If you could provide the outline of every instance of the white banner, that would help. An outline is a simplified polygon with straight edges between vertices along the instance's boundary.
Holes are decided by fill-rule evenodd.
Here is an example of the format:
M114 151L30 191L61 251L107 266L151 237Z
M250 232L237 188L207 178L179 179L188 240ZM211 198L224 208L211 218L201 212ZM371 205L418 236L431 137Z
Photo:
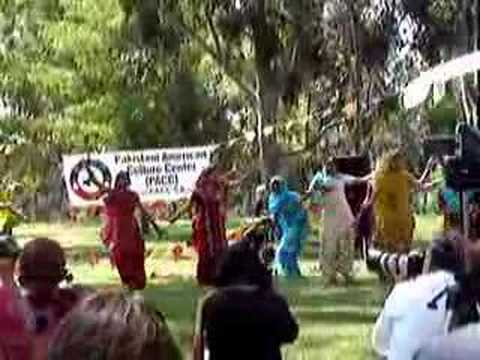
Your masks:
M202 170L210 164L210 156L217 146L209 146L181 148L155 149L136 151L124 151L95 154L80 154L63 156L63 171L68 193L70 205L74 207L86 207L102 204L102 193L90 178L89 173L86 168L87 163L94 174L96 179L108 188L113 188L115 178L120 171L128 171L132 182L131 188L140 195L142 202L173 201L189 197L194 187L196 181Z

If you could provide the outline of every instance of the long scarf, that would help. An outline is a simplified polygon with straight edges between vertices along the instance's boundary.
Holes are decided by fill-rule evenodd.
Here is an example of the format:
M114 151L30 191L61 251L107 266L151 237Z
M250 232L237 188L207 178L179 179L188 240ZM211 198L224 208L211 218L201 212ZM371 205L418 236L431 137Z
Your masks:
M214 168L207 168L202 173L196 183L194 192L192 197L197 199L200 203L201 210L207 231L206 240L210 254L214 255L218 247L222 247L226 242L225 223L228 191L228 187L222 177L215 172Z

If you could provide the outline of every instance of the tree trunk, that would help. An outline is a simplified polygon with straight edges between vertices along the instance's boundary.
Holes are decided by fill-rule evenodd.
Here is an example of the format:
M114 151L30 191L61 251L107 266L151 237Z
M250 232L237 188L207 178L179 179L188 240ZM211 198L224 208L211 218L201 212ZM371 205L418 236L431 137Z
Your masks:
M351 43L353 59L352 65L353 87L353 96L355 107L353 116L354 130L354 150L357 154L361 151L363 140L363 124L360 112L361 103L360 98L362 90L361 76L360 55L359 51L360 47L357 29L358 24L356 17L355 5L353 1L350 4L350 27Z
M470 7L471 15L471 41L472 45L471 52L476 52L479 48L479 18L478 14L479 6L479 0L472 0L472 3ZM472 97L473 95L472 110L472 116L470 124L478 128L479 116L479 103L480 99L479 94L479 73L475 72L473 75L473 90Z
M270 125L274 126L276 121L278 109L282 92L282 84L280 73L280 68L278 62L279 45L278 38L273 28L268 24L267 19L265 0L257 0L254 20L252 22L252 31L255 54L255 62L257 77L257 133L258 141L260 166L262 170L262 181L273 175L275 169L272 165L268 155L268 148L276 144L275 131L273 136L266 138L263 133L264 128Z

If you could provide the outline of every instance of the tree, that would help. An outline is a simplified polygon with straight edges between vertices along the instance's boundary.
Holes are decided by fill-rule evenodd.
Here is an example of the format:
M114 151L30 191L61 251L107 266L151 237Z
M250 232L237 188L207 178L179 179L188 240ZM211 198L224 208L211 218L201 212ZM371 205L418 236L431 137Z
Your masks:
M181 41L175 47L174 34L167 39L164 33L152 34L148 28L140 29L138 18L127 16L125 6L115 0L71 2L44 0L32 2L9 0L1 3L0 62L0 78L1 98L7 110L0 124L0 133L5 150L2 155L2 171L14 180L22 182L27 193L33 194L39 192L46 194L46 214L53 208L60 208L60 203L48 200L62 188L61 175L61 155L65 153L119 148L154 147L165 145L184 145L226 139L225 118L221 98L216 92L208 93L205 82L190 70L201 63L195 52L183 47ZM150 13L142 10L143 17ZM205 137L198 136L202 129ZM179 100L189 99L188 104ZM178 62L178 55L184 60Z

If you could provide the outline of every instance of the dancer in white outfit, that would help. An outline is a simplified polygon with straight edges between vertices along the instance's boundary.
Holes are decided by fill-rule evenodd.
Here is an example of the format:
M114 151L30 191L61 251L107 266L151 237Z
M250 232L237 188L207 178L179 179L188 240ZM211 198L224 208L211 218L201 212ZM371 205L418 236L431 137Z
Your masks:
M368 181L369 177L360 178L338 173L332 160L327 167L327 172L318 172L314 177L307 192L312 195L315 194L320 198L321 202L323 217L323 231L321 244L320 261L320 268L330 284L337 284L337 275L341 275L349 283L352 279L353 265L354 261L355 219L349 204L346 198L345 189L345 185Z

